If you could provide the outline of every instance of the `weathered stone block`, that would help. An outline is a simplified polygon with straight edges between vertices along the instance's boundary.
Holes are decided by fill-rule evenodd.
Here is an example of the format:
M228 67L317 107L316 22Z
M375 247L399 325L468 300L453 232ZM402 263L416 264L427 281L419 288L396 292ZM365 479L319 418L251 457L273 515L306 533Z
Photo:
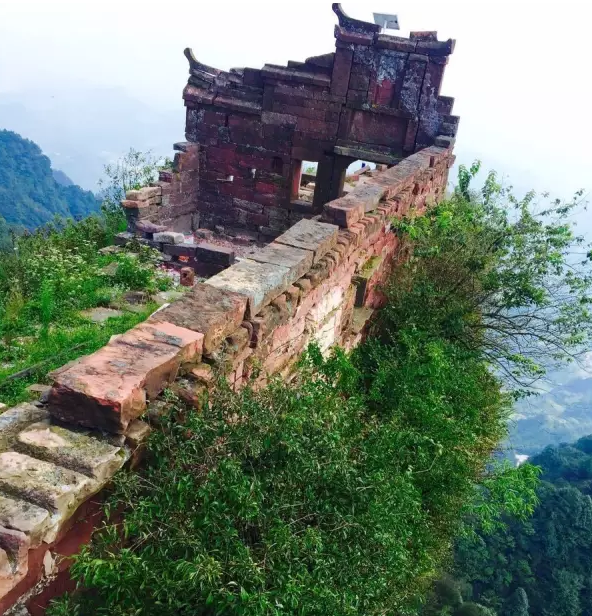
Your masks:
M257 262L245 259L209 279L205 284L244 295L248 298L248 313L251 317L258 313L260 309L269 303L284 291L288 285L289 269L278 265Z
M417 42L406 38L382 34L378 34L376 37L376 46L379 48L384 48L404 52L414 52L416 48Z
M209 385L213 382L214 378L213 370L211 366L207 364L202 363L192 370L191 373L192 378L205 385Z
M122 467L125 461L125 453L120 447L116 447L100 438L98 434L90 434L85 431L78 431L70 430L58 425L53 425L48 421L33 424L19 434L16 445L19 450L29 455L84 474L92 477L102 482L106 482L114 473Z
M26 574L28 570L28 552L30 545L28 537L23 533L17 530L0 527L0 598L4 595L20 581Z
M262 122L266 124L278 126L295 126L297 122L298 118L295 116L287 114L283 114L274 112L264 111L262 114Z
M11 447L16 440L18 433L29 425L43 420L48 418L50 413L45 409L39 408L29 403L22 403L7 410L0 414L0 451L4 451Z
M124 246L133 239L134 239L134 234L126 231L127 232L122 232L117 234L114 239L114 242L116 246Z
M35 547L40 544L51 522L49 512L43 508L23 500L12 498L8 496L0 494L0 526L13 529L21 532L27 535L30 541L31 547Z
M339 227L333 224L323 223L311 220L303 219L294 225L287 231L281 235L276 239L276 243L284 244L293 247L311 251L313 254L313 263L317 263L322 257L327 252L336 244Z
M165 244L181 244L185 241L185 237L183 233L169 232L160 232L158 233L154 233L153 240L157 242L161 242Z
M178 256L195 257L195 255L197 244L189 243L180 243L176 244L163 244L163 252L172 256Z
M209 354L216 349L222 341L239 327L244 318L247 305L247 298L243 295L198 282L191 291L183 296L181 300L175 302L152 316L150 322L166 321L199 333L203 334L203 350L205 354Z
M136 449L144 444L151 433L151 429L150 425L143 421L139 420L134 420L129 426L125 434L125 439L126 445L130 447L132 450Z
M362 91L366 93L369 87L370 80L369 75L365 74L352 74L350 78L349 85L350 90L355 90Z
M155 186L153 187L143 187L138 190L128 190L126 193L126 199L134 201L145 201L152 198L160 196L162 194L162 190L160 186Z
M82 358L74 364L55 374L55 382L49 398L49 410L52 415L63 421L118 433L124 432L130 422L141 414L146 406L146 398L153 398L175 379L181 363L198 359L202 350L203 335L170 323L152 321L140 325L112 340L109 344L93 354Z
M198 261L203 261L209 263L213 263L224 266L231 266L235 259L235 253L232 249L204 242L196 246L195 257Z
M148 235L148 239L152 239L152 235L155 233L162 232L166 231L166 226L153 223L148 220L138 220L136 223L136 230Z
M0 548L0 598L4 597L18 582L19 579L22 575L17 578L13 570L11 559L8 554L4 549Z
M282 266L289 269L288 280L290 284L303 276L312 267L313 261L313 252L309 250L304 250L276 242L273 242L262 248L253 251L246 256L251 260L263 263L268 263Z
M47 508L61 516L69 516L81 502L97 490L101 486L96 481L79 473L31 457L17 452L5 452L0 455L0 489L10 494L15 495L41 507Z
M383 258L379 256L374 256L366 262L357 275L353 277L352 281L356 286L356 292L355 307L364 307L370 290L371 281L379 271L383 264Z

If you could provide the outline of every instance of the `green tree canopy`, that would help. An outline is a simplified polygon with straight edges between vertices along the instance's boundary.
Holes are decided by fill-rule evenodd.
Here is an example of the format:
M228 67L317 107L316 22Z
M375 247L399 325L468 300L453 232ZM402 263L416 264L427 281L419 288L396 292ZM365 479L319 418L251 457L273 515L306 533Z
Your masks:
M531 519L524 521L508 520L508 528L488 534L480 533L477 537L461 539L457 544L455 574L472 585L473 599L493 606L504 616L539 614L546 616L592 616L592 504L587 470L592 463L592 455L581 450L587 450L591 437L585 437L573 445L546 448L541 454L532 458L531 463L541 466L543 481L538 490L539 502Z
M477 192L470 190L470 181L480 168L476 163L470 170L461 165L458 185L451 198L428 210L427 215L401 221L397 226L402 238L413 243L413 252L409 266L398 269L396 275L401 294L406 294L410 301L404 305L399 302L392 303L393 319L416 319L421 329L442 332L466 348L476 352L496 370L508 386L522 391L556 362L568 361L589 349L592 330L590 310L592 280L587 252L583 238L575 234L568 215L580 204L581 192L569 203L558 201L537 203L533 192L519 200L497 182L495 173L490 173L482 190Z
M506 602L504 608L504 616L529 616L529 604L527 595L524 589L519 587L512 593Z
M83 190L77 185L64 186L56 181L52 173L50 160L44 155L36 144L10 131L0 130L0 214L10 226L21 226L31 230L52 221L55 216L79 219L99 210L99 203L92 192Z

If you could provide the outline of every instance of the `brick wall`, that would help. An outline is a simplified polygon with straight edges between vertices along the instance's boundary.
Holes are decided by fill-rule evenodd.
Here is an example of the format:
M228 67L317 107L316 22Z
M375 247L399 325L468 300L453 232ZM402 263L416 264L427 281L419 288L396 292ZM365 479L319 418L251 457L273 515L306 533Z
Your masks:
M381 33L379 26L349 18L337 3L332 6L340 23L334 27L335 51L300 62L291 61L285 66L267 64L261 69L241 68L222 71L197 61L190 49L186 49L190 75L182 96L186 107L186 144L180 144L173 171L162 173L158 185L162 193L139 207L137 199L125 199L131 232L138 218L167 226L169 230L189 231L198 227L247 231L255 241L269 241L303 218L310 218L322 212L325 204L342 196L346 168L355 161L363 160L379 164L396 165L410 155L432 145L452 146L460 118L452 114L454 99L440 94L446 64L456 41L438 41L436 32L411 32L409 39ZM297 198L303 161L318 162L313 202Z
M237 390L258 372L256 384L261 384L273 373L289 378L291 367L309 342L316 341L324 352L337 344L350 349L360 341L374 311L384 303L380 286L396 262L397 237L389 231L391 218L406 214L412 206L420 212L443 195L453 157L451 149L432 146L414 154L397 167L378 173L350 194L345 206L342 199L325 205L325 221L303 219L269 244L188 291L183 297L123 335L114 337L105 347L52 373L53 388L44 404L23 404L0 415L0 613L14 606L14 614L42 614L50 599L70 587L67 557L76 552L100 521L100 492L124 464L135 463L150 426L138 419L146 411L149 418L160 404L157 397L169 385L188 400L197 402L201 391L212 384L212 373L220 370ZM80 425L91 430L80 433Z
M159 172L159 181L150 186L137 190L128 191L125 198L121 203L125 211L128 222L128 231L134 232L139 221L147 222L167 230L183 232L189 232L199 227L199 220L196 208L199 185L199 145L191 143L177 143L174 147L176 151L171 169L164 170Z
M175 172L161 176L163 207L153 213L152 222L169 224L189 230L188 222L192 213L198 213L200 226L208 228L220 227L246 230L261 242L271 240L300 220L320 214L325 204L341 196L346 167L357 159L393 166L413 153L432 145L451 146L460 119L452 115L453 99L440 94L444 70L454 46L454 40L438 41L436 32L413 32L408 39L383 34L377 25L350 19L337 3L332 6L340 23L334 27L335 51L283 66L267 64L261 69L241 68L226 72L200 63L187 48L190 77L182 95L186 106L186 138L193 146L187 167L181 155ZM319 163L313 202L297 199L303 160ZM139 212L134 203L132 217Z

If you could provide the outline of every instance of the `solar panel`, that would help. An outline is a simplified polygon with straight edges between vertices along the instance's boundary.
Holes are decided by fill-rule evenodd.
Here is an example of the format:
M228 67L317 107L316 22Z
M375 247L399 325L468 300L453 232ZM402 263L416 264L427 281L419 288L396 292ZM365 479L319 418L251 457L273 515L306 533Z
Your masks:
M373 13L374 19L375 24L380 25L384 29L400 30L399 29L398 15L377 13Z

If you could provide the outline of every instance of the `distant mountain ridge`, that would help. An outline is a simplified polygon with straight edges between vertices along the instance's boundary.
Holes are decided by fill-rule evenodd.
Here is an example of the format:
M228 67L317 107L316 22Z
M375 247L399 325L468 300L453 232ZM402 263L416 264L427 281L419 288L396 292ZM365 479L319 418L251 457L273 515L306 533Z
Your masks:
M562 443L575 441L582 436L592 433L592 352L588 352L579 358L578 362L567 365L561 370L551 372L545 380L538 384L539 395L519 401L516 405L507 446L510 451L520 454L534 455L548 445L558 445Z
M56 169L52 169L52 174L57 183L63 186L70 186L74 184L74 183L65 173L60 170Z
M34 141L51 160L54 167L62 171L76 184L86 189L96 190L98 181L103 175L104 166L115 162L132 147L141 152L151 151L157 158L169 155L173 143L184 140L184 116L176 101L164 107L149 101L139 100L121 88L105 87L70 87L62 83L51 89L37 87L11 92L0 92L0 127L16 132Z
M22 227L31 230L50 221L57 215L62 217L79 219L99 210L99 202L93 193L73 184L65 185L69 178L59 171L54 175L49 158L45 156L35 143L11 131L0 130L0 215L10 227Z

